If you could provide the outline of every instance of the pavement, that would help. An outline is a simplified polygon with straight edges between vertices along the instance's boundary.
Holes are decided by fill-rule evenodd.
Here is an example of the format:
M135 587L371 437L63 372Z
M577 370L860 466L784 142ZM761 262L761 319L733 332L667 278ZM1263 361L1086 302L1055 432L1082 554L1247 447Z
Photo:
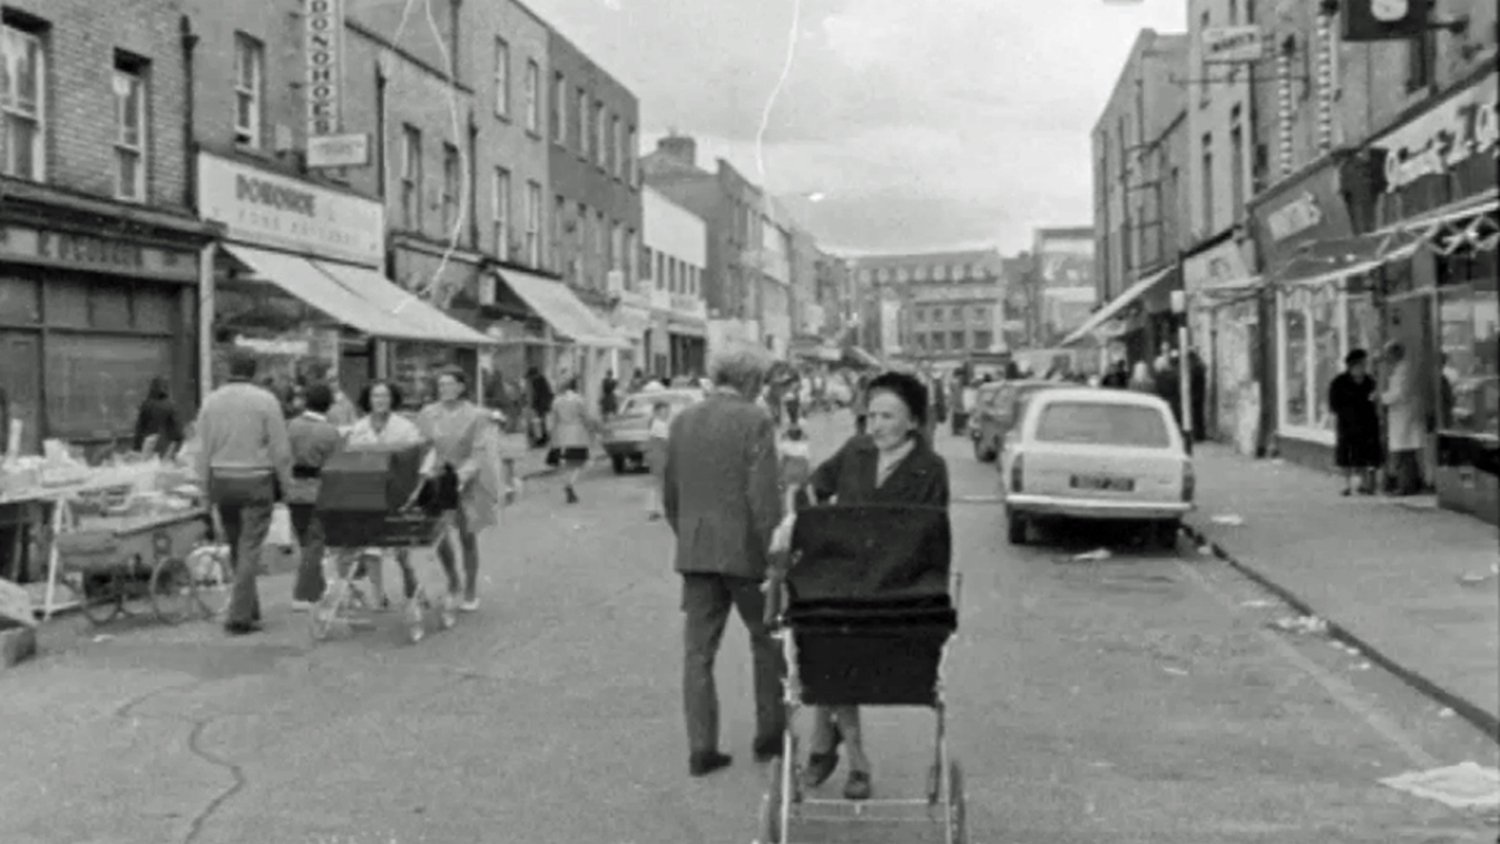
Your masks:
M1204 445L1195 452L1199 510L1188 522L1198 538L1307 613L1328 621L1332 631L1423 691L1440 700L1500 742L1500 580L1491 569L1500 561L1500 531L1467 515L1412 504L1411 500L1379 497L1340 497L1341 479L1295 464L1246 458L1223 446Z
M749 760L753 727L748 649L735 621L718 658L724 749L736 756L733 766L707 779L688 778L680 704L680 620L669 529L646 519L646 476L614 476L605 465L593 467L579 487L580 505L565 506L559 478L536 478L483 541L483 607L453 629L409 646L395 617L333 641L311 643L304 617L290 613L290 576L272 575L260 583L269 627L259 637L227 638L211 623L73 630L74 618L43 627L41 656L0 675L1 841L7 844L531 844L695 844L751 841L767 771ZM1131 550L1127 538L1083 531L1019 549L1006 544L994 466L975 462L964 440L943 438L954 498L955 564L965 577L960 636L950 646L946 677L950 746L965 768L970 840L982 844L1292 844L1493 842L1496 819L1380 786L1381 777L1473 759L1493 766L1494 744L1399 680L1318 638L1267 629L1289 609L1216 557ZM878 796L918 795L934 740L930 711L880 709L865 714ZM938 828L868 822L798 825L796 842L942 842ZM814 454L828 454L853 425L844 414L808 425ZM1113 549L1108 560L1079 560L1076 555L1101 544ZM441 582L435 561L418 559L423 578Z

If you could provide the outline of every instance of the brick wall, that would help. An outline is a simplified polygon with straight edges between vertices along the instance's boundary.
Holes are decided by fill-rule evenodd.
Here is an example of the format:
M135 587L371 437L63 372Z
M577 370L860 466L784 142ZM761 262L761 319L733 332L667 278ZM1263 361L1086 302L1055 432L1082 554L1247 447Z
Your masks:
M86 0L6 0L7 18L16 13L24 25L38 23L44 36L48 66L45 109L47 122L46 183L110 198L116 195L114 95L112 81L116 51L123 51L148 62L147 77L149 91L147 200L152 205L181 208L185 203L185 136L183 120L186 92L179 25L181 0L113 0L103 3Z

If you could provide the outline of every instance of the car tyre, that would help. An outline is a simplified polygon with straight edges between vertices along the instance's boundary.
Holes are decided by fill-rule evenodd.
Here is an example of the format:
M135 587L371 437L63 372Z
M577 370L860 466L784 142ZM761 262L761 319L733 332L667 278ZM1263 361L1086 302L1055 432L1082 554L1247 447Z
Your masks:
M1007 509L1006 513L1008 542L1013 545L1025 545L1029 537L1029 525L1026 517L1011 510Z
M627 460L624 455L616 454L610 456L611 461L614 472L621 475L625 474L627 470Z
M1178 536L1181 530L1180 521L1173 519L1157 521L1153 526L1152 536L1157 547L1163 550L1176 551Z

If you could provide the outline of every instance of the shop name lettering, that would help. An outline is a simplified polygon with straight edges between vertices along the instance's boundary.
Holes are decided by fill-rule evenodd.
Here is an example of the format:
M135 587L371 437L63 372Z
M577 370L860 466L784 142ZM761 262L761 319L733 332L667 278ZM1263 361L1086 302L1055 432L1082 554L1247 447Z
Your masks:
M316 197L312 193L294 188L276 184L245 175L238 175L236 179L236 198L242 202L246 201L280 210L290 211L311 218L316 218Z
M338 43L342 28L339 0L309 0L306 24L306 46L308 61L308 124L310 135L323 135L335 133L338 129L338 86L339 66Z
M1494 99L1495 88L1490 84L1487 97L1483 94L1470 101L1451 104L1418 121L1401 134L1415 137L1409 140L1394 137L1387 149L1385 176L1387 191L1394 191L1425 176L1445 174L1455 165L1474 155L1495 149L1500 141L1500 119Z
M104 266L120 268L144 268L146 262L143 249L132 244L86 236L38 232L37 251L38 257L62 263Z

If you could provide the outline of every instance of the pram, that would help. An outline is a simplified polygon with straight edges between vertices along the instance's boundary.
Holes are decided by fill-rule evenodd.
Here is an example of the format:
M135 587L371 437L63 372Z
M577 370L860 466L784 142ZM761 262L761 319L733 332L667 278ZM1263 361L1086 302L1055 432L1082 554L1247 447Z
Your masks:
M369 567L383 565L386 552L429 549L435 556L439 543L447 541L452 524L452 498L456 498L456 482L451 469L437 480L426 476L420 469L421 454L417 448L347 452L335 456L324 469L323 482L316 508L324 529L326 557L336 560L334 575L311 615L312 637L321 641L336 627L374 627L367 613L375 609L354 582ZM436 607L442 630L456 625L458 601L447 591L434 601L414 571L415 563L409 560L402 577L414 581L414 593L406 599L403 614L408 637L413 644L422 640L427 632L427 611Z
M943 824L945 844L966 843L962 768L948 753L942 678L947 644L956 630L961 580L951 569L951 527L944 508L919 506L839 505L809 508L798 514L785 567L772 572L766 618L783 647L788 671L783 690L787 725L780 758L772 765L770 783L761 805L761 844L788 844L792 822L846 820L848 813L831 814L832 808L853 809L853 820L865 820L866 809L890 809L902 814L880 818L895 821L925 820ZM930 707L936 715L935 747L924 798L851 801L806 798L794 724L799 706L852 706ZM924 806L920 815L909 811Z

